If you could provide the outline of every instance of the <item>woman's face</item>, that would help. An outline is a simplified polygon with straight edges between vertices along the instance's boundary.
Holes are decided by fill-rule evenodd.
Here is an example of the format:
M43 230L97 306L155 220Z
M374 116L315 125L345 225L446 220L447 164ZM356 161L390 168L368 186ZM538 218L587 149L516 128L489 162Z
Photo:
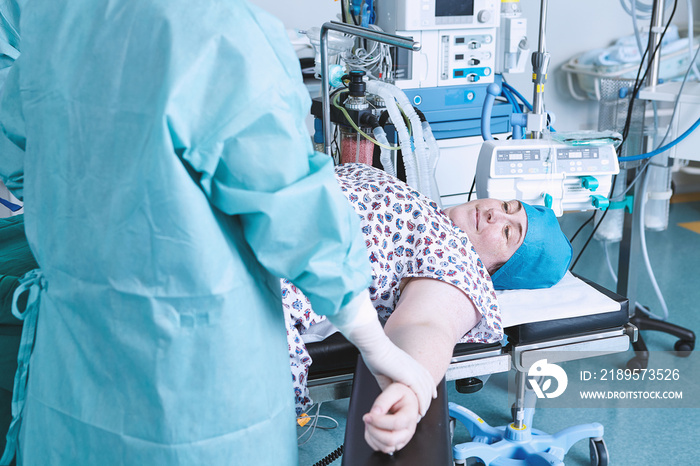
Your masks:
M521 203L517 200L505 201L494 199L481 199L444 209L444 211L454 223L467 234L477 253L490 273L494 273L496 269L506 262L522 244L527 230L527 215Z

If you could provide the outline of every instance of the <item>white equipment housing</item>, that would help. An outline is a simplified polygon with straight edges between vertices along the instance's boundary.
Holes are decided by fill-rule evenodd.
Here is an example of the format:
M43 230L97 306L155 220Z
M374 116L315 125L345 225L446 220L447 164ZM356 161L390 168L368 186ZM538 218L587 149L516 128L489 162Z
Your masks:
M560 216L566 211L583 211L601 207L607 207L607 201L612 185L612 176L620 172L616 152L613 143L578 145L571 145L548 139L525 139L521 140L485 141L481 148L477 164L476 177L477 198L494 198L503 200L518 199L533 205L545 205L552 208L556 216Z
M496 46L500 21L501 2L494 0L383 0L377 4L377 24L385 32L411 38L421 43L421 50L417 52L398 51L399 55L394 58L396 68L395 85L402 89L426 88L475 84L487 84L493 82L496 65Z

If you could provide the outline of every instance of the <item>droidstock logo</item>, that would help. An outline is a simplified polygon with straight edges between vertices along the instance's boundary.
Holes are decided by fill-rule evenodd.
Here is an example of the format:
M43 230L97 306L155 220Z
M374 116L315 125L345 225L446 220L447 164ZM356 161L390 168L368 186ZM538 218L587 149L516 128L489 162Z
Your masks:
M541 359L533 364L528 371L528 380L537 397L540 398L555 398L561 395L565 390L568 384L568 378L565 371L559 365L547 363L547 359ZM554 378L557 382L556 387L552 392L549 392L552 387L552 381Z

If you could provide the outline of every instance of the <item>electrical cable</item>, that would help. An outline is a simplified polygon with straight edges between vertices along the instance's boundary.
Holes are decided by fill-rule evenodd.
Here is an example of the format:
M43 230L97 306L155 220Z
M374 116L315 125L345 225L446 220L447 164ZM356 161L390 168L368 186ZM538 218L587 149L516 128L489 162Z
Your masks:
M391 66L390 45L368 40L362 40L363 46L355 46L351 55L344 56L344 60L350 69L365 71L368 77L375 79L379 79L384 78ZM382 32L381 28L373 24L369 24L366 28L377 31ZM373 44L369 50L365 46L370 43Z
M645 265L654 290L661 305L663 312L663 317L658 316L643 308L643 312L651 317L661 320L668 320L669 312L665 301L652 269L646 244L646 237L644 224L643 220L640 224L640 233L641 249ZM648 172L642 180L641 192L646 193L646 186L648 182ZM645 202L641 202L639 216L644 220L645 208Z
M468 197L468 202L471 201L471 197L474 191L475 187L476 179L476 175L475 175L469 192Z
M573 270L577 263L580 258L593 238L596 232L602 223L609 210L610 209L606 209L601 217L600 221L596 224L594 228L583 247L572 264L569 270Z
M651 164L651 158L664 152L672 147L687 137L700 123L700 118L685 132L675 140L665 146L663 145L670 133L679 105L681 95L690 73L694 68L694 64L700 51L699 47L689 64L674 103L674 109L666 132L663 138L659 143L656 150L646 154L642 154L638 156L630 157L630 161L642 158L647 159L647 164L642 171L644 174L640 191L642 196L646 196L649 172L645 169ZM669 313L666 303L655 276L650 262L646 240L646 233L643 220L639 226L640 246L646 269L656 295L662 308L663 316L659 316L653 313L646 307L636 303L636 308L650 317L664 321L668 319ZM641 202L639 216L644 220L645 216L646 202ZM690 52L692 56L692 31L689 30L689 38Z
M608 198L612 202L618 202L623 200L626 194L638 181L646 171L650 163L648 162L640 168L639 172L632 182L627 187L624 192L616 196ZM583 253L598 229L603 222L606 215L610 207L603 212L603 214L600 219L596 224L589 237L570 268L571 271ZM583 223L569 241L572 243L582 229L595 218L595 211L592 216L588 220ZM612 179L611 186L614 187L616 182L617 175L614 175Z
M677 8L677 0L675 0L673 8L667 23L663 31L659 37L658 43L655 47L650 59L645 64L645 58L649 52L649 43L641 58L633 90L628 107L627 117L622 134L623 140L618 149L620 154L622 152L622 148L625 144L628 136L632 118L634 103L641 88L650 70L648 66L648 62L651 62L659 51L664 37L668 29L671 24ZM644 73L640 79L641 69L645 69Z
M617 284L618 278L613 267L608 248L609 248L610 241L604 241L604 251L608 269L615 284ZM649 309L638 302L635 302L635 309L638 309L649 316L658 318ZM659 320L665 320L664 318Z
M700 125L700 118L678 138L665 146L663 144L668 136L677 110L680 97L684 85L697 57L698 51L690 62L674 105L674 109L668 129L656 150L648 153L634 156L617 157L619 161L625 161L646 160L646 164L639 169L639 173L626 189L619 197L624 197L631 187L641 178L642 182L640 189L640 195L645 197L648 180L648 169L651 158L668 150L683 140ZM642 220L639 222L641 249L646 268L654 289L663 311L663 316L657 316L647 308L637 303L637 308L650 317L666 321L669 315L667 306L652 269L646 244L646 238L644 222L645 202L641 202L638 214ZM623 134L623 141L619 148L620 153L629 133L634 102L649 71L648 65L643 76L639 81L639 76L644 63L644 58L648 52L648 46L640 63L633 92L631 96ZM606 209L570 268L572 271L597 230L602 223L609 209ZM658 52L665 34L671 22L676 10L677 4L676 0L670 17L654 51L652 57ZM607 240L603 246L609 270L616 283L617 278L610 262ZM591 221L593 216L576 232L572 241L585 224ZM656 106L653 113L656 119Z
M687 0L688 33L689 58L693 56L692 52L694 44L694 31L693 8L693 4L692 0ZM695 59L691 59L691 62L689 68L691 68L695 76L696 80L700 80L700 71L694 63ZM696 54L697 57L697 51Z
M649 50L648 45L642 57L635 81L635 83L628 107L627 115L623 132L623 139L618 149L618 154L622 154L622 149L627 140L632 118L634 102L642 85L649 71L648 65L641 79L640 78L641 71L645 64L644 60ZM602 223L609 209L606 209L600 219L596 224L582 248L570 268L572 271L575 266ZM673 10L654 50L652 57L658 53L664 36L670 25L675 13L677 5L677 0L675 0ZM618 157L619 161L630 160L640 160L647 157L630 156L630 158L622 157ZM593 215L589 220L582 225L571 240L571 242L582 228L593 219ZM625 194L631 188L632 184L638 180L642 173L640 173L625 191ZM639 171L644 172L649 164L647 164Z
M571 238L570 241L572 243L585 226L589 224L594 218L595 214L595 212L590 216L578 229Z
M301 440L304 436L311 432L307 439L297 445L301 446L309 442L315 433L316 429L332 430L338 427L339 425L338 421L329 416L320 415L320 410L322 403L318 403L316 406L316 413L312 416L310 416L311 419L309 427L302 433L298 436L297 441ZM335 424L330 427L326 426L322 426L318 425L319 419L326 419L331 421Z
M700 53L700 47L698 47L697 51L690 62L689 66L685 74L678 92L676 99L675 99L673 112L670 118L667 130L663 138L659 144L659 148L666 140L671 132L672 126L678 111L681 96L691 70L694 64L698 57L698 53Z
M627 194L634 186L638 181L644 172L647 168L651 160L646 160L644 165L640 167L637 174L631 183L627 186L623 192L615 196L610 198L611 202L618 202L623 200Z
M335 125L333 136L331 143L331 156L334 160L334 164L337 165L340 163L340 149L338 141L339 129L338 125Z
M603 241L603 246L607 265L614 282L617 283L618 279L617 275L614 270L610 256L609 251L609 247L610 241L605 240L607 241Z
M668 150L682 141L700 125L700 118L680 136L673 141L664 146L661 146L670 133L673 121L676 115L682 92L693 64L697 58L700 51L700 46L698 49L686 72L674 104L674 109L666 132L659 146L656 150L648 153L631 156L619 157L618 161L632 161L650 158L660 154Z
M341 444L338 448L322 459L312 466L327 466L342 456L344 448L344 444Z
M643 50L639 31L641 31L637 24L637 19L650 19L653 11L653 1L646 3L640 0L628 0L630 4L629 7L625 2L625 0L620 0L621 5L625 11L632 19L635 38L640 55ZM666 8L671 0L666 0L664 4Z

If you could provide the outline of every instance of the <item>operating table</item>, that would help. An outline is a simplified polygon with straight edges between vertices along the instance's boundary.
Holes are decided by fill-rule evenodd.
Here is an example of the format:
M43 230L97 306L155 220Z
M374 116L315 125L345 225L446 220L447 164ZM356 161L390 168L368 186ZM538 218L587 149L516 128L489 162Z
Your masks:
M308 380L310 395L316 403L351 396L346 433L344 464L380 465L385 464L416 465L465 464L465 458L479 457L486 465L508 455L516 457L535 457L521 464L559 464L570 447L579 440L590 437L592 464L603 465L608 463L608 453L603 440L603 427L596 423L573 427L551 437L531 427L533 409L525 407L525 399L533 393L526 390L527 373L533 363L545 358L549 364L626 351L637 338L637 329L629 323L628 300L593 283L568 273L560 283L547 290L509 290L498 294L506 337L503 342L491 344L463 343L456 345L451 363L439 388L439 396L419 426L412 441L388 462L387 455L373 452L364 441L362 417L378 393L376 383L357 356L357 350L337 333L320 342L306 344L313 361ZM481 385L480 377L512 370L516 371L516 393L512 424L501 429L492 428L469 410L446 400L445 381L455 381L459 392L476 391ZM453 446L450 454L449 419L465 424L472 438L480 441Z

